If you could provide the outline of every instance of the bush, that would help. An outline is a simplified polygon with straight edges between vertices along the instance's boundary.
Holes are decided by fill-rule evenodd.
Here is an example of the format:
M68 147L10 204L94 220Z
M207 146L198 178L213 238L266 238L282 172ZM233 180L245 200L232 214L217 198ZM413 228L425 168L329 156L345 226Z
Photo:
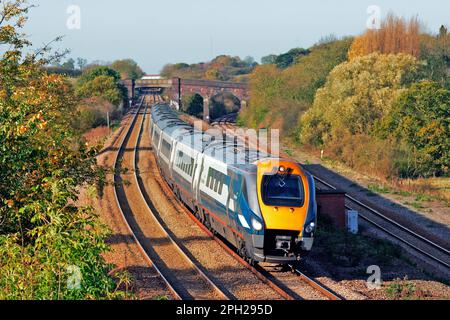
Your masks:
M381 123L377 129L377 134L382 137L391 136L395 137L399 143L404 142L408 144L409 149L408 163L401 162L397 164L401 172L401 176L408 177L426 177L434 175L448 175L450 164L450 92L449 88L435 82L429 81L423 81L414 85L409 89L402 93L394 104L392 111Z
M182 111L190 115L201 118L203 113L203 99L201 95L197 94L190 94L186 95L182 95Z
M227 92L223 92L216 95L211 98L210 103L210 119L214 119L227 114L232 113L238 112L240 108L240 100L231 93Z

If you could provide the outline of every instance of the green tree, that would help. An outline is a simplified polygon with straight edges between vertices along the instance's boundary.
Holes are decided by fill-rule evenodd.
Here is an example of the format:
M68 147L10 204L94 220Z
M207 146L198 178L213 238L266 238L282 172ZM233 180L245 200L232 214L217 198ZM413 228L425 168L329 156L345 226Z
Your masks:
M141 78L144 74L142 70L134 60L130 59L126 59L122 60L118 60L112 63L110 67L112 69L119 73L121 77L121 79L137 79Z
M77 65L80 71L84 71L83 70L87 64L87 60L83 58L79 57L78 59L77 57Z
M258 127L262 125L268 113L274 108L271 107L275 104L275 100L278 96L284 85L280 70L274 65L262 65L256 67L254 71L251 75L249 83L250 87L250 99L252 102L246 109L241 111L238 118L239 123L251 127Z
M290 50L286 53L280 55L275 59L275 63L278 67L282 69L286 68L295 63L297 58L301 56L307 55L310 52L306 49L300 48L295 48Z
M200 118L202 116L203 112L203 99L201 95L197 94L190 94L186 95L183 95L182 100L182 111L190 115L192 115Z
M271 54L266 56L265 56L261 58L261 63L264 64L275 64L275 63L277 56L278 55Z
M120 80L120 74L116 71L106 66L96 66L86 70L78 80L78 83L81 84L92 80L99 76L105 76L113 78L116 82Z
M108 101L117 106L119 106L124 99L125 98L121 89L118 85L114 77L109 76L105 75L100 75L87 82L82 81L77 87L76 92L81 98L98 97L102 98Z
M62 64L62 68L70 70L74 70L75 68L75 60L71 58L66 61L66 62Z
M171 78L177 77L187 79L197 79L218 80L227 81L239 79L243 79L243 75L249 74L257 64L252 58L245 61L241 60L239 57L234 57L226 55L221 55L208 62L203 62L189 65L185 63L169 64L164 66L161 72L162 77Z
M395 137L399 142L405 142L409 145L411 152L408 161L404 161L399 169L401 176L415 176L448 175L450 163L450 90L438 83L430 81L423 81L412 85L410 89L402 93L394 104L391 112L383 121L376 133L383 138L391 136Z
M421 38L421 48L420 59L425 62L421 65L421 70L423 77L435 81L449 85L450 83L449 79L450 69L450 34L447 33L447 29L443 26L439 29L439 34L435 36L424 34Z

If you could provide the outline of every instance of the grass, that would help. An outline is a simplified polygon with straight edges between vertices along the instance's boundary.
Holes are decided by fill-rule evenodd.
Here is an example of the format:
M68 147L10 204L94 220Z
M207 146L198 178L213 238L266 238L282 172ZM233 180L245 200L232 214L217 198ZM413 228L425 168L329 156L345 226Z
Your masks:
M405 197L413 195L409 192L400 190L396 190L396 191L391 192L396 195L399 195Z
M415 201L432 201L432 197L428 196L429 195L420 194L416 196Z
M386 194L391 192L391 190L389 188L382 185L374 184L369 184L367 188L371 191L377 193L382 193Z
M406 278L404 280L396 279L385 288L385 292L387 296L391 299L399 300L402 299L416 299L420 298L416 295L416 288L414 284L410 282L408 282Z
M292 157L293 156L293 152L289 149L285 149L284 152L290 157Z
M416 209L424 209L425 207L423 205L416 201L410 202L407 201L403 203L406 204L404 205L410 206Z

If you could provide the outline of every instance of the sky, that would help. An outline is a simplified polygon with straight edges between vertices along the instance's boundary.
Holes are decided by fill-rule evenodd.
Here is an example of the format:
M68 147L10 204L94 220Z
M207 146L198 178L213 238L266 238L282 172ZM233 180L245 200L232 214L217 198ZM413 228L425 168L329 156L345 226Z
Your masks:
M72 58L82 57L90 61L99 60L108 62L124 58L132 58L149 74L159 73L164 64L181 62L192 63L207 61L220 54L237 55L241 57L252 56L258 61L263 55L283 53L294 47L309 47L325 36L333 34L339 37L360 34L367 28L367 21L376 15L375 11L367 12L370 6L378 6L381 18L389 12L408 18L417 14L428 31L435 33L442 24L450 26L450 1L443 0L293 0L125 0L30 0L28 1L39 6L30 10L29 19L24 31L35 46L39 46L61 35L65 36L62 42L55 47L70 49Z

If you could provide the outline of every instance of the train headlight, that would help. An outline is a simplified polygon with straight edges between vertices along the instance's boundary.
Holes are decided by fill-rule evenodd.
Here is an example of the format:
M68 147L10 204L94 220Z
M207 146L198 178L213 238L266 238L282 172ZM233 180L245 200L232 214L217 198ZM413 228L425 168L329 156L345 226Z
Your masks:
M315 223L313 222L310 223L310 224L305 227L305 231L308 233L312 233L314 231L315 227Z
M263 224L258 221L254 219L252 219L252 225L255 230L259 231L261 230L263 226L261 225Z

